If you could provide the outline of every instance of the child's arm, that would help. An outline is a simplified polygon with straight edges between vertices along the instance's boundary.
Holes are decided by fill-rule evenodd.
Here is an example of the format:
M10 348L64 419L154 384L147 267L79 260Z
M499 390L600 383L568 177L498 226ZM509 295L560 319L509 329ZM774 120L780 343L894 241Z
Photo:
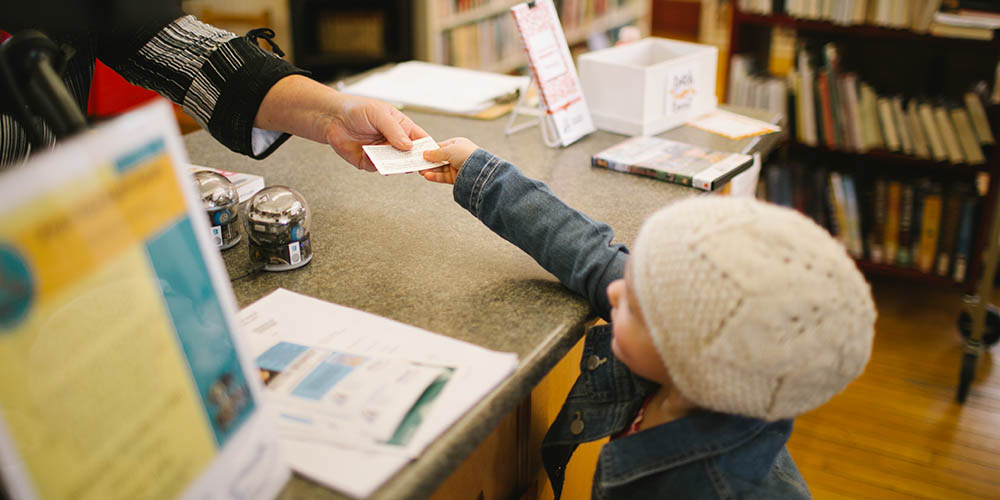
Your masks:
M601 317L608 319L610 311L606 290L609 283L623 276L628 250L621 244L612 244L613 231L607 224L596 222L560 201L544 183L525 177L517 167L477 147L466 139L459 138L441 142L441 149L424 152L424 158L430 161L448 161L451 165L420 172L428 180L454 183L453 193L456 201L500 236L522 249L569 288L587 298L594 309Z

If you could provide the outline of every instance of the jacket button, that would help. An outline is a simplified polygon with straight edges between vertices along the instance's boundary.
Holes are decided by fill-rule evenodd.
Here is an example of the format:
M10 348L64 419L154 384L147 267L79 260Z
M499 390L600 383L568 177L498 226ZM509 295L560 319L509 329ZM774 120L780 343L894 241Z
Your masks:
M570 425L570 432L574 435L578 435L582 433L584 429L584 424L580 412L576 412L574 419Z
M585 363L586 368L590 371L592 371L596 369L607 361L607 357L601 358L596 355L591 354L587 359Z

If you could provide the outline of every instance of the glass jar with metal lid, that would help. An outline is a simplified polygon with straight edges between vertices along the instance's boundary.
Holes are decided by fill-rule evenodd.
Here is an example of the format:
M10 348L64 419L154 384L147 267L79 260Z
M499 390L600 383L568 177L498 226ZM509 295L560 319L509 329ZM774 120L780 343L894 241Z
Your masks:
M247 205L245 223L248 235L250 262L256 266L260 266L269 271L280 271L293 269L303 266L311 260L312 254L310 240L310 211L306 200L295 190L285 186L271 186L261 190L251 197Z
M203 208L207 213L211 228L211 236L219 248L224 250L232 247L240 241L241 237L238 226L235 222L238 218L237 206L239 202L239 196L236 188L231 181L221 174L207 170L203 170L193 173L195 182L199 189Z

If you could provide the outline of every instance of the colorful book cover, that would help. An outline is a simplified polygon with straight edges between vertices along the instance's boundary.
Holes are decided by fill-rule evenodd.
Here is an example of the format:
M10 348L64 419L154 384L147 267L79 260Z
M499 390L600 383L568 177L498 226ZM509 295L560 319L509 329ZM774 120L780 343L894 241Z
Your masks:
M593 166L655 178L667 182L688 186L707 191L712 191L724 185L734 176L748 169L753 163L752 156L717 151L671 140L647 136L635 136L596 154L591 158Z

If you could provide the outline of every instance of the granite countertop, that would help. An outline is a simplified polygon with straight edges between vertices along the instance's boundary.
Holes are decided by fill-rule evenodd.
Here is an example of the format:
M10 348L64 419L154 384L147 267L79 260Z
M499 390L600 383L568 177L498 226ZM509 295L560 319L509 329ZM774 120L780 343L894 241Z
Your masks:
M496 235L453 201L450 185L430 183L416 174L386 176L357 170L339 157L330 147L294 137L265 160L257 161L231 152L202 131L184 137L192 164L263 175L267 185L291 186L305 197L312 211L311 234L314 256L307 266L288 272L255 274L232 283L241 308L279 287L375 314L495 350L517 353L520 361L516 372L420 456L385 484L372 499L414 499L428 497L507 414L515 408L582 335L585 324L593 317L585 300L568 291L528 256ZM625 136L597 131L566 148L546 148L536 126L507 137L503 131L508 118L485 121L414 112L406 113L438 141L457 136L466 136L485 149L518 165L528 176L544 181L568 204L615 228L617 241L631 244L644 217L671 201L698 193L693 189L589 166L591 154L624 140ZM684 126L662 136L737 152L749 141L735 142ZM348 498L296 475L283 492L280 499ZM222 253L230 276L240 276L249 268L245 237L237 246Z

